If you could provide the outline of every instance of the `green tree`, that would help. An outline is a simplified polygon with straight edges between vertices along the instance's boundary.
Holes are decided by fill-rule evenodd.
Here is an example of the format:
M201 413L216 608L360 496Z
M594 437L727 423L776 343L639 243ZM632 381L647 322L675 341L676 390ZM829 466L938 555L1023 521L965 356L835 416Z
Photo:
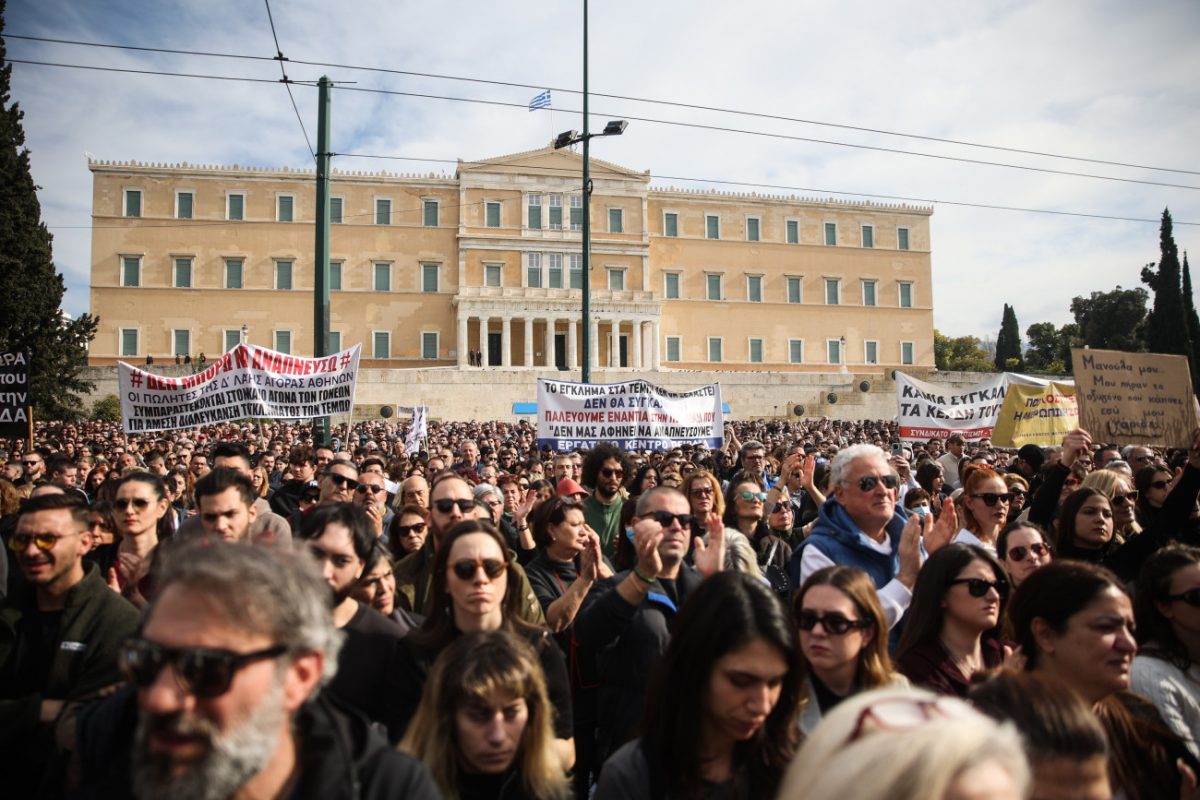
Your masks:
M110 394L96 400L93 404L90 417L93 421L116 422L121 422L121 408L119 398L114 394Z
M24 351L30 355L30 388L36 416L43 419L79 416L81 404L80 394L91 390L92 384L80 377L87 358L87 345L95 335L98 320L87 314L72 320L59 310L66 287L52 260L51 235L41 220L41 211L30 169L22 123L23 113L17 104L10 102L11 65L7 63L3 37L4 0L0 0L0 321L0 351Z
M1070 323L1060 328L1049 322L1031 324L1026 332L1028 347L1025 353L1025 367L1032 371L1053 374L1062 374L1071 372L1070 348L1074 345L1078 330L1077 324Z
M1137 352L1146 350L1144 335L1148 294L1143 288L1124 289L1119 285L1111 292L1092 292L1089 297L1073 297L1070 308L1078 328L1079 344L1093 348Z
M1006 303L1003 308L1002 323L997 337L994 363L997 371L1021 370L1025 368L1021 348L1021 340L1018 322L1013 307Z
M1173 236L1173 225L1169 210L1164 209L1160 230L1160 260L1156 270L1151 263L1142 269L1141 279L1154 293L1154 303L1146 321L1146 345L1151 352L1189 355L1191 350L1191 341L1188 335L1181 284L1181 271L1177 249Z
M1182 284L1185 320L1191 346L1189 355L1194 392L1200 393L1200 323L1194 301L1193 289L1186 250L1184 254L1182 273Z
M994 366L988 354L981 346L980 340L973 336L965 336L954 338L948 337L934 329L935 363L939 370L985 372L993 371Z

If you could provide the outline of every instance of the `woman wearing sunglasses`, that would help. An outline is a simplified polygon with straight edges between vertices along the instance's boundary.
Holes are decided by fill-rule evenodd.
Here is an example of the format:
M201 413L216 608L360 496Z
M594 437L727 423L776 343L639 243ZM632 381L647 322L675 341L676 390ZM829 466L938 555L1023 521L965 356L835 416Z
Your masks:
M1003 476L1004 481L1011 496L1009 505L1007 522L1011 523L1017 519L1025 507L1029 492L1029 485L1024 477L1016 473L1008 473Z
M159 544L174 534L173 515L168 514L169 504L162 481L157 475L144 472L133 472L120 479L113 502L114 520L120 540L117 550L117 563L108 570L108 581L110 586L139 608L145 608L154 592L150 575L152 562Z
M1200 548L1172 546L1157 552L1146 561L1139 575L1134 603L1139 651L1132 664L1131 689L1154 703L1165 721L1196 758L1200 760Z
M962 494L960 504L962 528L954 538L956 543L980 546L994 555L996 551L996 540L1000 531L1007 522L1009 508L1012 498L1004 479L989 467L970 465L964 474Z
M408 555L421 549L428 533L429 511L424 507L413 504L404 504L393 516L388 528L388 546L395 560L399 561Z
M799 727L806 737L828 712L849 696L883 686L908 686L908 680L894 670L887 649L887 622L872 581L864 572L850 567L834 566L819 570L810 576L795 598L794 609L806 678Z
M1155 464L1141 468L1134 476L1134 486L1138 493L1136 508L1136 519L1143 528L1148 528L1156 521L1170 492L1174 475L1168 470Z
M430 666L441 652L465 632L505 630L531 642L546 676L551 702L555 712L553 725L563 768L568 770L574 762L573 726L568 675L563 654L545 628L527 623L522 618L521 584L503 538L493 525L486 521L466 520L455 525L444 534L434 556L427 616L421 628L405 637L400 660L402 693L399 702L403 721L410 720L418 705Z
M978 546L953 544L940 549L928 558L918 574L904 628L896 649L896 666L914 685L926 687L936 692L965 698L973 674L1001 665L1005 654L999 635L999 624L1007 586L1003 568L990 552Z
M1093 470L1083 481L1080 487L1099 490L1108 498L1112 507L1115 533L1122 539L1128 539L1141 533L1141 528L1136 521L1136 504L1139 494L1133 487L1132 480L1124 474L1109 469Z
M1027 522L1013 522L1006 526L1000 533L997 539L997 548L999 557L1007 572L1010 584L1016 589L1033 571L1049 563L1052 557L1045 533L1036 524Z

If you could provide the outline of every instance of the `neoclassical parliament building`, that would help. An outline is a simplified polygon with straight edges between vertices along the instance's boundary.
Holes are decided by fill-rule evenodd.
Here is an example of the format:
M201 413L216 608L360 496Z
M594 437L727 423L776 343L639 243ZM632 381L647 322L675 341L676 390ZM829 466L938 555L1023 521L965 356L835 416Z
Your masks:
M652 175L592 159L590 329L593 370L662 370L884 373L898 367L933 368L934 357L929 207L651 187ZM331 349L361 343L364 368L447 368L578 369L581 363L582 207L580 155L550 147L481 161L460 161L453 176L333 171L331 194ZM313 171L91 160L94 187L90 309L101 321L89 353L91 364L218 354L237 344L244 329L250 343L297 355L312 355L315 193Z

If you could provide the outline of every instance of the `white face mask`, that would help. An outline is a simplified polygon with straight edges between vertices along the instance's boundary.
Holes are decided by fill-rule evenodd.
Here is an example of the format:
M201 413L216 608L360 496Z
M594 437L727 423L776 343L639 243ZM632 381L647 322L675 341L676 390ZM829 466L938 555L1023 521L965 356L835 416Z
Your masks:
M911 513L923 518L929 513L929 508L923 505L919 505L910 509Z

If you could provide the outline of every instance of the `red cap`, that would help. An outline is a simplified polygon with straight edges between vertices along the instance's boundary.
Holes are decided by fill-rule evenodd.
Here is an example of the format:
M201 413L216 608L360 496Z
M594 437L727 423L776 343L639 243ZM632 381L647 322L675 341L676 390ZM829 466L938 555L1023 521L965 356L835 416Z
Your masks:
M565 477L557 484L556 493L561 496L571 496L579 494L588 495L588 491L571 478Z

